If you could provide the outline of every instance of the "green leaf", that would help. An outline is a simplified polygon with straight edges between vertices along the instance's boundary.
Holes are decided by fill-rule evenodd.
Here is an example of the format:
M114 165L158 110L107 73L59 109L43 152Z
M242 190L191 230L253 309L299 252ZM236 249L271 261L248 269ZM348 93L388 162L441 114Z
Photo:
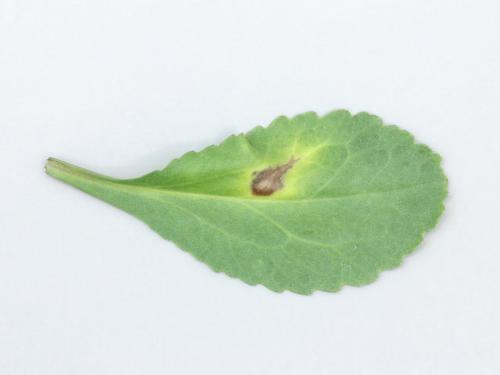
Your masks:
M215 270L240 279L251 285L261 284L274 291L288 290L302 294L309 294L316 290L337 291L344 285L358 286L374 281L380 271L396 267L422 240L424 233L435 226L444 209L443 201L447 193L447 180L440 166L440 157L424 145L416 144L411 134L394 126L385 126L378 117L363 112L353 116L347 111L339 110L320 117L313 113L304 113L293 118L279 117L266 128L257 127L247 133L229 137L219 145L209 147L200 152L189 152L172 162L165 168L136 179L120 180L100 175L55 159L49 159L45 167L48 174L136 216L165 238L175 243Z

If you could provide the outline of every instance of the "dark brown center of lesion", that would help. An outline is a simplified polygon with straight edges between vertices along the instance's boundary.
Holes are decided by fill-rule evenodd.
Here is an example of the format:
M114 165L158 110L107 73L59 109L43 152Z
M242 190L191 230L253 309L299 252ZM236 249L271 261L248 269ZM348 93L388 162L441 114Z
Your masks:
M292 157L287 163L273 167L270 167L261 171L254 172L254 177L251 184L252 193L255 195L268 196L281 189L284 187L283 178L287 171L291 169L299 159Z

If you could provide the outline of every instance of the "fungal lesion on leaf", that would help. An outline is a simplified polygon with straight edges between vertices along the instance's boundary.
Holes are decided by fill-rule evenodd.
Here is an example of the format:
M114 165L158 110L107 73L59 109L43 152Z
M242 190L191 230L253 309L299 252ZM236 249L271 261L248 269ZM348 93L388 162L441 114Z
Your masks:
M269 167L260 171L253 172L254 177L251 184L251 190L254 195L267 196L271 195L275 192L282 189L284 186L283 178L288 171L301 159L292 156L288 162L284 164L272 167Z

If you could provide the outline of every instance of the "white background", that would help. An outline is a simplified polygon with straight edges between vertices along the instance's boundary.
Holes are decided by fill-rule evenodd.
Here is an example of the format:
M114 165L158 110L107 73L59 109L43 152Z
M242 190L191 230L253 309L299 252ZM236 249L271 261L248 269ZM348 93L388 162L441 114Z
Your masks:
M99 374L500 374L500 4L499 0L397 1L290 1L0 0L0 371L1 375L36 374L60 375ZM375 283L361 288L346 287L338 294L318 293L308 297L288 293L278 294L217 274L156 234L139 221L43 174L44 160L51 155L115 177L133 177L159 168L178 155L220 141L228 135L269 123L275 116L313 110L321 114L336 108L370 111L408 130L443 156L443 165L451 183L446 212L438 226L399 269L383 273Z

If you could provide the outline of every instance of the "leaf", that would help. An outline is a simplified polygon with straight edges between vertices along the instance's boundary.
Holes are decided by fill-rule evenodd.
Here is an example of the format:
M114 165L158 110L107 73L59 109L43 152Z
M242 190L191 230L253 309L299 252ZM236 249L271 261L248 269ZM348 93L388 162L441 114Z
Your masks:
M337 291L344 285L358 286L374 281L380 271L396 267L422 240L424 233L435 226L444 209L443 201L447 193L447 180L440 166L440 157L424 145L416 144L411 134L394 126L385 126L378 117L363 112L353 116L344 109L319 117L314 113L304 113L293 118L279 117L266 128L257 127L247 133L229 137L219 145L209 147L200 152L189 152L172 162L165 168L136 179L120 180L100 175L55 159L49 159L46 165L47 173L119 208L142 220L163 237L172 241L215 270L240 279L251 285L261 284L274 291L288 290L302 294L309 294L316 290Z

